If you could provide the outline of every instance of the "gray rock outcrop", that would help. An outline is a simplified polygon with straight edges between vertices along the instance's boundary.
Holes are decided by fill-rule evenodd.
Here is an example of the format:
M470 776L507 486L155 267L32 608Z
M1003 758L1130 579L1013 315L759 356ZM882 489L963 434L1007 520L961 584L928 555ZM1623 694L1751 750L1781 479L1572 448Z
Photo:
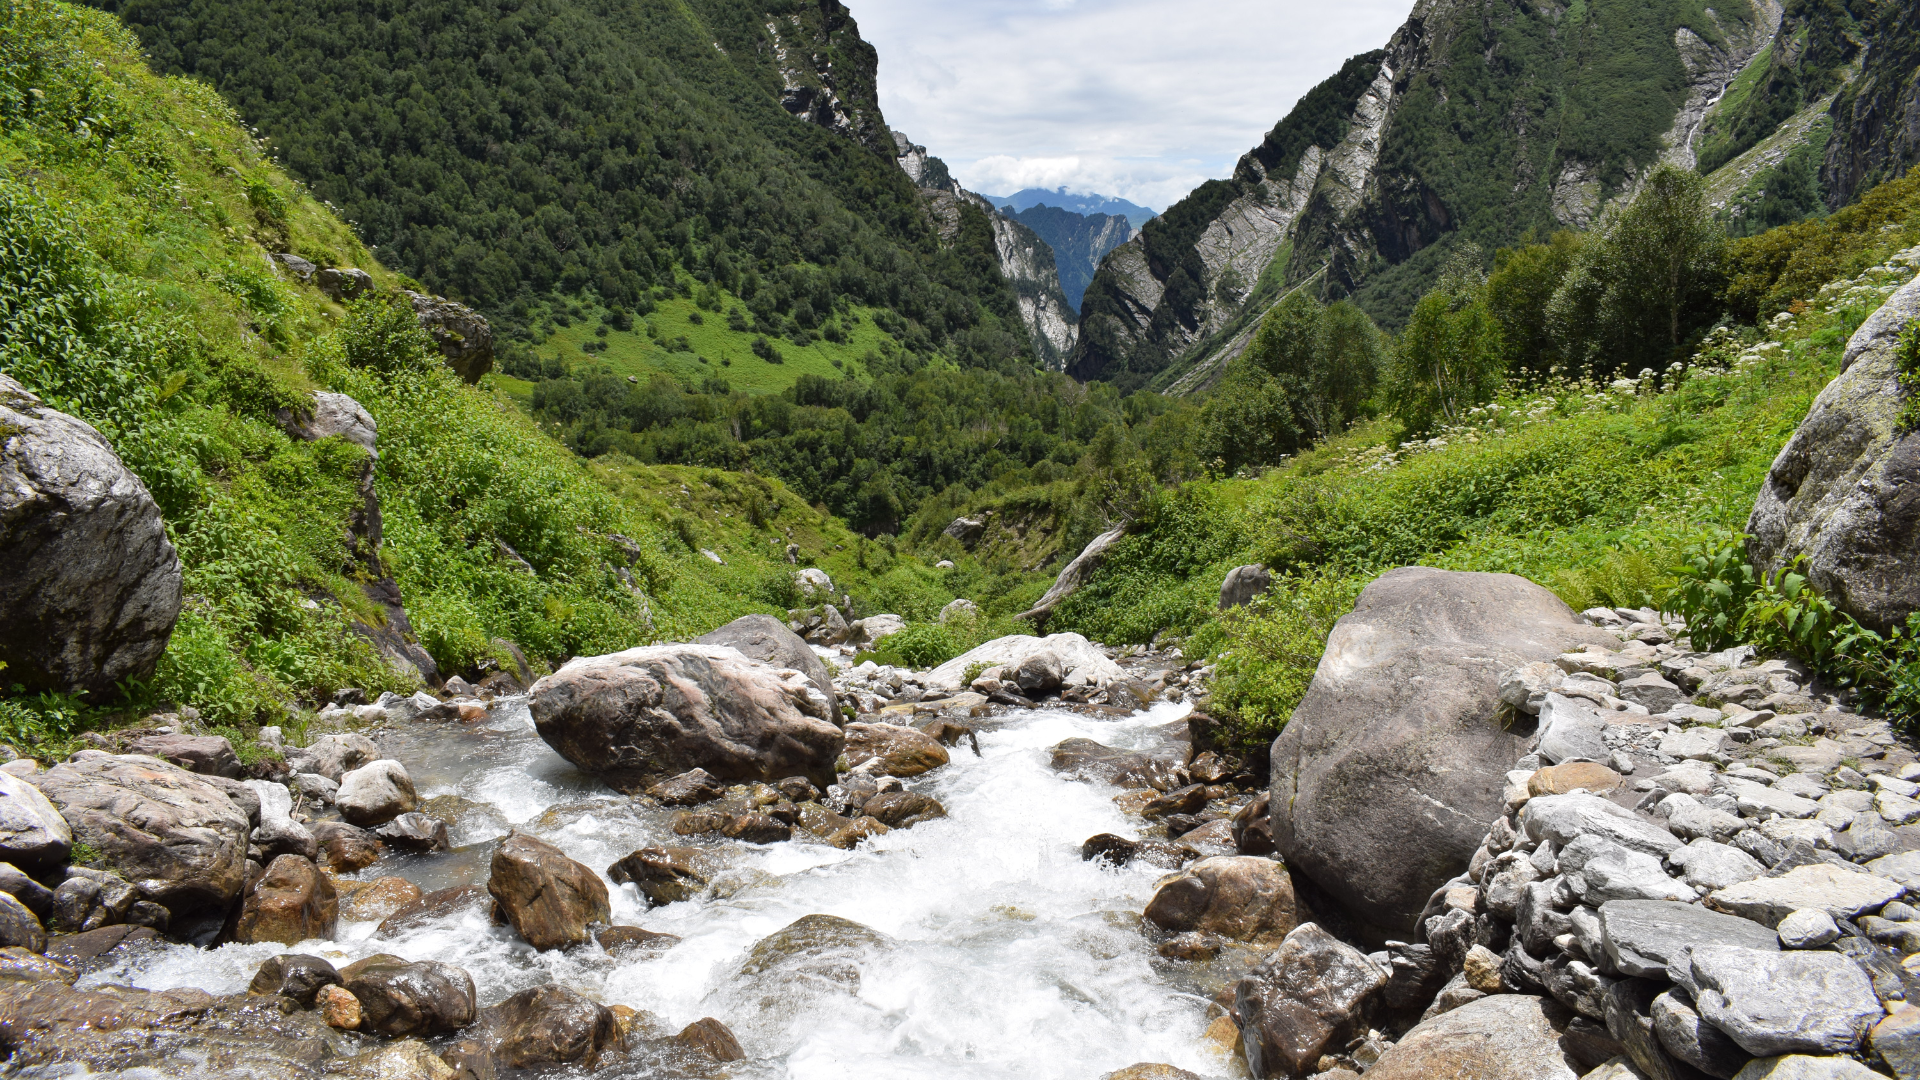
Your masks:
M1898 430L1897 421L1906 400L1895 354L1899 335L1920 310L1920 276L1892 295L1853 335L1844 354L1842 372L1817 397L1810 412L1772 464L1747 526L1750 556L1758 569L1772 572L1805 555L1805 571L1814 588L1860 622L1884 633L1920 607L1920 520L1920 432Z
M697 639L698 644L732 647L749 659L803 672L814 687L831 700L834 690L831 676L825 664L809 646L778 619L765 614L749 614L722 626Z
M1272 583L1272 575L1263 565L1252 564L1233 568L1224 579L1220 593L1219 608L1223 611L1250 603L1257 597L1265 593Z
M1305 874L1363 920L1394 934L1407 933L1435 888L1465 869L1490 820L1503 809L1504 776L1527 740L1496 718L1500 686L1506 673L1520 664L1549 659L1587 643L1619 639L1577 621L1565 604L1545 589L1514 576L1402 567L1372 582L1334 628L1310 688L1272 749L1272 820L1275 845L1290 867Z
M0 859L11 864L35 869L65 861L72 845L72 832L65 818L37 787L9 773L0 772Z
M529 705L539 735L565 758L622 791L640 791L652 782L700 767L716 779L774 781L801 775L823 788L835 781L834 764L844 745L843 733L832 721L831 702L800 673L751 660L729 646L684 644L640 648L603 656L577 658L533 685Z
M169 639L182 604L180 561L166 534L160 510L141 480L126 468L103 437L91 426L49 407L12 379L0 374L0 566L0 661L6 664L5 682L61 692L108 693L124 681L149 677Z
M425 295L408 291L407 295L421 326L438 346L448 367L467 383L474 384L492 369L494 361L493 333L487 320L473 309L442 297Z
M1061 570L1052 586L1032 608L1015 617L1022 620L1032 620L1036 628L1042 630L1057 605L1086 583L1104 561L1108 549L1125 536L1125 524L1098 535L1072 560Z

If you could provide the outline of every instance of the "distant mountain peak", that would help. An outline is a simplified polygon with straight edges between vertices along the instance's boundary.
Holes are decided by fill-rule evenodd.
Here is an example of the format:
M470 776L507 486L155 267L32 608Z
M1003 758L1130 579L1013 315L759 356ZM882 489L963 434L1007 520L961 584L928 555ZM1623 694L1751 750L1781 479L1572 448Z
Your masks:
M1137 230L1158 215L1156 211L1120 198L1094 193L1071 192L1063 186L1053 190L1034 188L1023 189L1009 196L981 195L998 207L1016 212L1028 210L1036 206L1050 206L1084 215L1104 214L1125 217L1133 230Z

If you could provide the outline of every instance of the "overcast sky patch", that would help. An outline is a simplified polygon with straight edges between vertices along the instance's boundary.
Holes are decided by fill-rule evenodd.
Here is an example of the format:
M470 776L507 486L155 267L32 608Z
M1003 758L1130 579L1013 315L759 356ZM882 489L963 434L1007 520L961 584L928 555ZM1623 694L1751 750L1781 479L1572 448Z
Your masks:
M865 38L878 48L880 101L889 123L946 161L965 187L1001 196L1028 186L1105 193L1163 210L1206 179L1228 176L1238 157L1254 146L1309 88L1328 77L1351 55L1383 46L1411 9L1409 0L1222 0L1177 4L1146 0L847 0Z

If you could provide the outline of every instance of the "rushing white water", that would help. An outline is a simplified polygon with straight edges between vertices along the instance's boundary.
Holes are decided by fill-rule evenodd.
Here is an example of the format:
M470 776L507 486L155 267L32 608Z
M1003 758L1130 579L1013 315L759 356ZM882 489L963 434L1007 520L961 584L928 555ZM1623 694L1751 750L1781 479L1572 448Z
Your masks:
M950 765L911 783L944 803L950 816L872 839L852 853L813 843L710 845L729 862L706 897L649 909L632 886L611 886L615 922L678 935L683 941L660 954L612 959L595 947L538 954L477 909L453 915L392 938L375 937L375 923L343 923L337 940L296 947L343 963L379 951L455 964L471 972L485 1005L549 980L651 1014L664 1034L707 1015L728 1023L754 1060L736 1074L812 1079L856 1075L927 1078L1090 1077L1138 1062L1164 1062L1207 1075L1225 1075L1228 1063L1203 1045L1205 998L1178 983L1179 970L1156 957L1137 920L1161 871L1146 867L1115 870L1079 859L1080 842L1097 832L1129 833L1136 825L1111 802L1117 788L1064 779L1048 767L1048 747L1077 735L1125 748L1159 748L1187 706L1163 704L1123 720L1103 720L1050 709L1016 713L981 734L981 757L958 747ZM690 842L672 834L662 811L638 808L575 770L535 736L523 704L513 701L479 725L410 728L383 738L383 748L407 763L431 809L454 821L455 854L386 860L357 876L401 875L428 889L485 881L490 842L512 828L536 834L599 871L639 846ZM738 968L754 943L813 912L845 917L890 937L896 946L864 953L857 985L741 978ZM211 951L175 946L87 979L157 988L196 986L217 993L242 991L261 961L283 947L229 945Z

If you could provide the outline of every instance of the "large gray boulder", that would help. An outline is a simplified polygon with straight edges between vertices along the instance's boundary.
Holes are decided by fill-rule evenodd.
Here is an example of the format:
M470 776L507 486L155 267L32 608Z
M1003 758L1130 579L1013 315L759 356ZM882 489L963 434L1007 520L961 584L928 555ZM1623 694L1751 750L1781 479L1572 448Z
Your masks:
M444 298L405 291L419 323L439 348L448 367L469 384L475 383L492 369L495 357L493 332L486 318L467 306Z
M0 567L0 661L5 663L5 681L45 690L106 693L127 680L150 677L169 639L182 603L181 564L166 534L159 508L142 482L126 468L103 437L88 424L50 408L14 380L0 374Z
M225 792L204 778L152 757L83 751L72 760L30 778L70 825L75 840L87 844L100 855L98 865L121 875L149 899L169 908L174 915L227 906L238 897L246 880L250 821Z
M700 767L716 779L774 781L801 775L823 788L833 783L845 736L832 721L831 701L797 671L753 661L727 645L678 644L638 648L603 656L577 658L531 687L528 703L539 735L562 756L623 792L642 791L650 782Z
M1772 571L1806 555L1805 571L1814 588L1865 625L1884 632L1920 607L1920 524L1920 432L1899 432L1896 424L1906 399L1899 382L1896 346L1900 333L1920 310L1920 277L1913 279L1864 322L1848 343L1841 372L1818 396L1805 420L1775 459L1747 525L1750 556L1758 569Z
M803 672L812 685L831 700L834 692L830 673L818 654L780 620L765 614L749 614L722 626L695 640L701 644L732 647L748 658L782 668L789 668Z
M1258 564L1238 566L1229 572L1222 583L1218 607L1223 611L1248 604L1268 590L1272 582L1272 575L1266 567Z
M1307 693L1272 748L1271 814L1275 846L1290 867L1305 874L1360 919L1393 937L1408 935L1427 900L1440 885L1465 871L1491 820L1504 814L1505 772L1527 751L1525 730L1499 716L1499 684L1506 671L1591 644L1619 644L1611 634L1578 621L1571 610L1548 590L1515 576L1408 567L1390 571L1366 587L1352 611L1336 623Z
M66 861L72 844L72 832L67 822L56 807L32 784L9 773L0 772L0 861L18 866L37 868Z

